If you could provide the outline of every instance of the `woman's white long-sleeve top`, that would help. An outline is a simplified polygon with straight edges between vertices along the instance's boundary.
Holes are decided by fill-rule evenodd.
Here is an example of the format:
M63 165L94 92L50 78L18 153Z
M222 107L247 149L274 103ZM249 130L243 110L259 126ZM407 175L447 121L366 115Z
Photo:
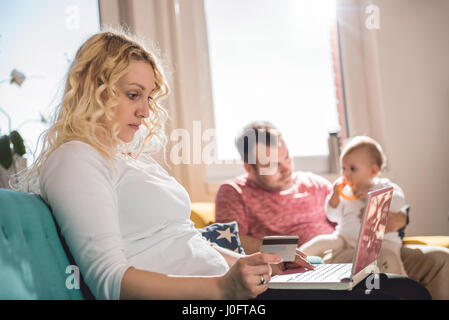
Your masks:
M203 239L190 220L190 199L186 190L155 161L149 157L144 162L125 158L113 159L113 166L98 151L88 144L78 141L70 141L57 148L50 156L42 169L40 177L41 194L50 206L63 235L85 282L97 299L119 299L122 276L129 267L173 275L212 276L225 274L229 267L224 258Z

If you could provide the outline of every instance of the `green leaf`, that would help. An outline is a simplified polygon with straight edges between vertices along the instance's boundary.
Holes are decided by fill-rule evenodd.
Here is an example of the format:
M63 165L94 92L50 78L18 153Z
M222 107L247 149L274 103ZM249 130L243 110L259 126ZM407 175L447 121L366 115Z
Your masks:
M9 136L5 135L0 137L0 163L6 170L9 169L12 164L13 159L12 156L12 152L10 146L10 141Z
M21 136L17 131L12 131L10 134L10 139L13 144L15 153L19 155L19 156L23 156L26 152L26 151L23 138Z

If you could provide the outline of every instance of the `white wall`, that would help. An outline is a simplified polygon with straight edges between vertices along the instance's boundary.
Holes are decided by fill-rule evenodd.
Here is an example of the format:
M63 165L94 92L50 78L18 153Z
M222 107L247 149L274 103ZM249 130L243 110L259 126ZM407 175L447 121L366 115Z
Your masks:
M411 206L411 222L407 230L407 235L449 235L449 33L449 0L384 0L355 2L343 0L346 12L341 14L345 20L341 22L343 41L343 61L351 134L370 134L382 142L387 152L389 163L389 171L385 174L402 187ZM370 4L378 5L380 16L380 28L376 30L368 30L365 25L367 15L364 10ZM370 115L368 120L366 114Z

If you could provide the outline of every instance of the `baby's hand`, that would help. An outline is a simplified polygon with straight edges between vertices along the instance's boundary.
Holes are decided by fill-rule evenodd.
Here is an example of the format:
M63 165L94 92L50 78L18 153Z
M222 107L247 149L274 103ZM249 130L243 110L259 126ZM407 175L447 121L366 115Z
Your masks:
M333 192L330 199L329 200L329 204L332 208L336 208L339 204L340 203L340 199L338 189L340 185L344 183L342 177L340 177L334 182L333 187Z

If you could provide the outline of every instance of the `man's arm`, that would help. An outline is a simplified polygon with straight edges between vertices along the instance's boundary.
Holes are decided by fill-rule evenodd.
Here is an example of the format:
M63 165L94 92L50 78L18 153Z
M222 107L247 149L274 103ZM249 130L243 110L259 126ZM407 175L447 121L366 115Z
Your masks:
M398 211L400 212L389 212L388 214L387 223L386 227L385 232L396 232L407 225L407 215L402 211Z
M394 188L393 195L390 206L390 211L388 215L387 225L385 232L397 232L403 228L408 224L408 211L406 206L404 193L400 187L396 184L390 182L391 186Z

